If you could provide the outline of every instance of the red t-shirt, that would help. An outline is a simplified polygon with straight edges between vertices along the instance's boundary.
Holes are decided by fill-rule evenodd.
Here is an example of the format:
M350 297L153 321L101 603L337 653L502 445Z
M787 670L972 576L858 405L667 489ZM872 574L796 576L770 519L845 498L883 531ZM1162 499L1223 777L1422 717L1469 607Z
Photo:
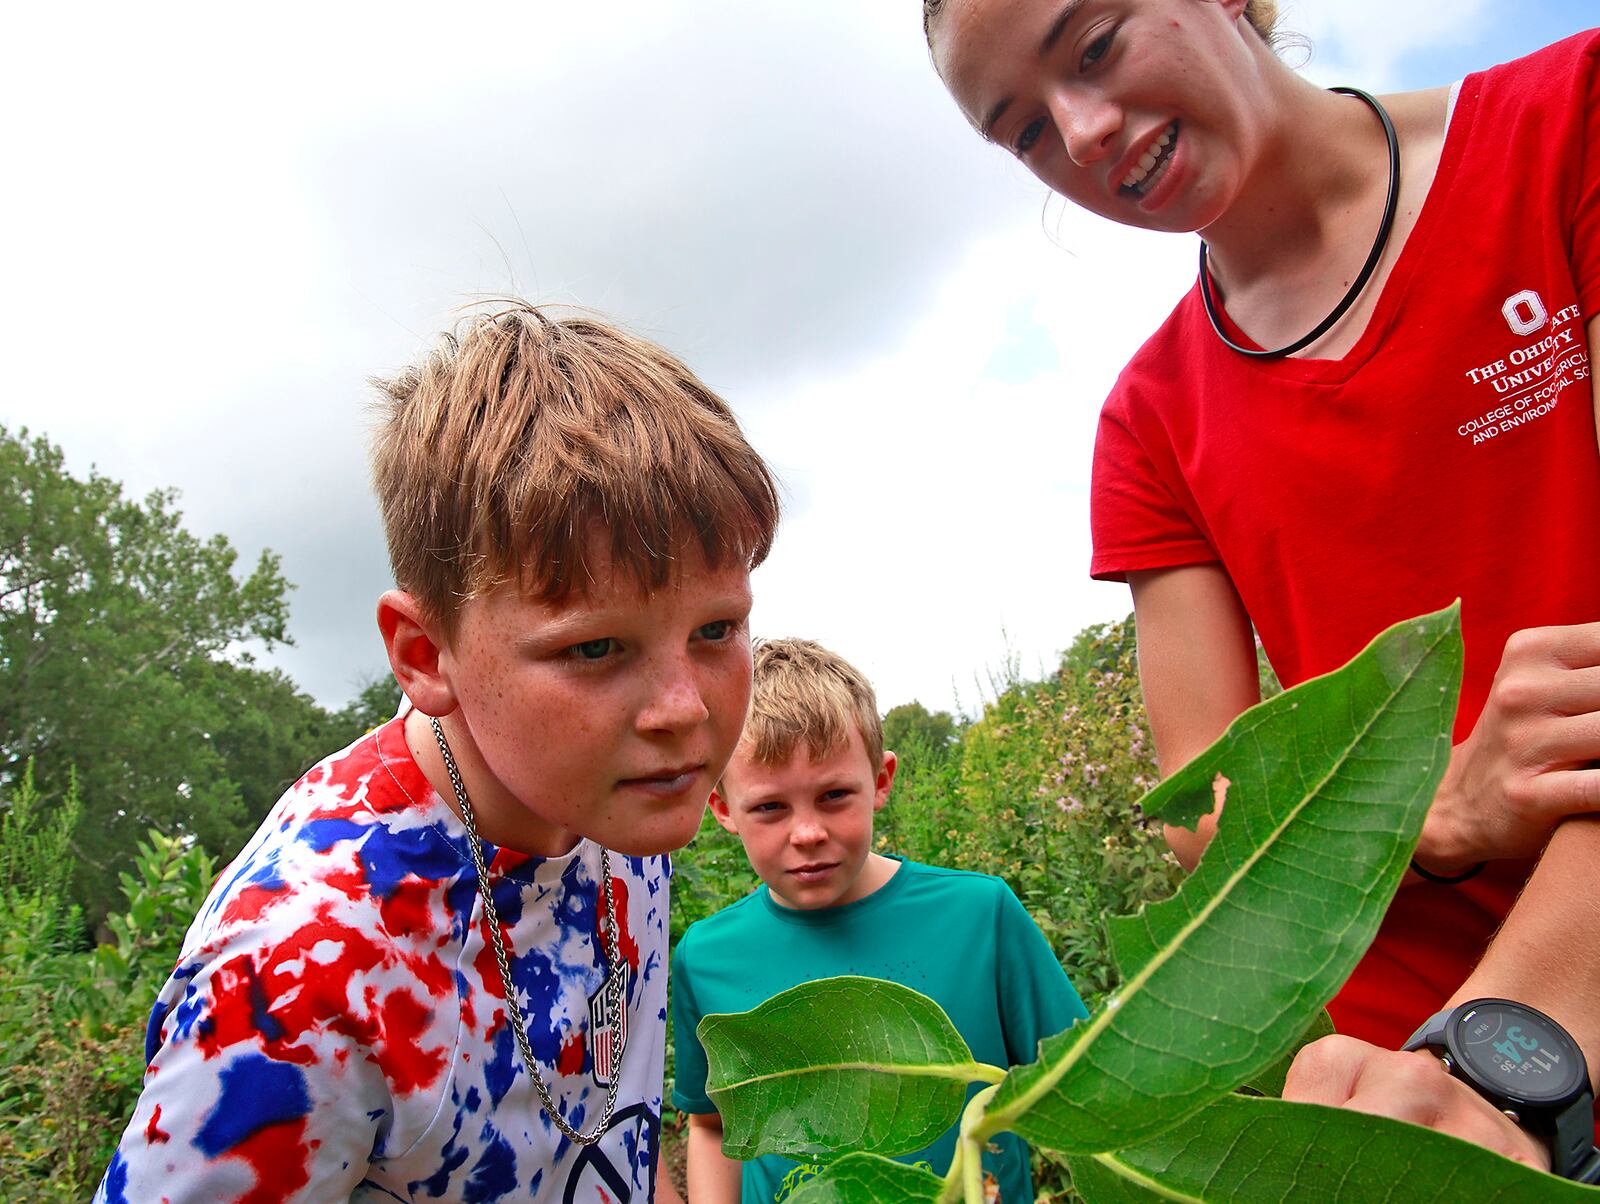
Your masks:
M1461 600L1467 664L1455 739L1473 730L1509 634L1523 628L1600 620L1600 468L1585 327L1600 307L1600 30L1467 78L1460 88L1436 178L1362 338L1343 359L1253 361L1229 351L1216 339L1193 289L1123 372L1102 413L1096 447L1092 504L1094 577L1120 579L1129 571L1220 561L1230 576L1283 683L1290 685L1340 666L1390 623ZM1393 1048L1440 1006L1472 970L1529 871L1528 863L1500 862L1460 887L1420 885L1401 891L1370 951L1331 1007L1341 1031Z

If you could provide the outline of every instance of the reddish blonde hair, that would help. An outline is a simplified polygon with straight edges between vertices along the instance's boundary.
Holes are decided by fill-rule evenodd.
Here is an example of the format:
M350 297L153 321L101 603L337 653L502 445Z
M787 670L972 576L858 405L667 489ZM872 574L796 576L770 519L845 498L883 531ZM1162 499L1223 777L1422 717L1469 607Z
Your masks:
M728 406L664 349L591 316L553 316L544 308L512 301L496 311L467 319L418 364L376 384L382 392L382 418L373 440L373 473L395 578L451 636L461 602L511 580L536 599L557 604L591 584L596 533L614 568L652 590L675 578L684 552L698 547L709 567L759 564L770 550L780 509L776 488L766 465L746 441Z

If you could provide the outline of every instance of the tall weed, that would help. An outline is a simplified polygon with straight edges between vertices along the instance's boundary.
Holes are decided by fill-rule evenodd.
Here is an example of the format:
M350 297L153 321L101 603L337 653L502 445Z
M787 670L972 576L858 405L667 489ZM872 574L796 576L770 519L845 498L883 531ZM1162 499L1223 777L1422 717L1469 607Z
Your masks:
M107 920L113 939L90 949L78 909L65 895L76 866L70 843L78 812L75 786L55 814L42 813L30 773L21 779L0 813L0 1062L0 1200L83 1200L93 1191L134 1106L142 1082L144 1017L162 980L175 964L182 937L213 879L212 858L190 840L153 831L139 846L133 872L120 875L128 910Z

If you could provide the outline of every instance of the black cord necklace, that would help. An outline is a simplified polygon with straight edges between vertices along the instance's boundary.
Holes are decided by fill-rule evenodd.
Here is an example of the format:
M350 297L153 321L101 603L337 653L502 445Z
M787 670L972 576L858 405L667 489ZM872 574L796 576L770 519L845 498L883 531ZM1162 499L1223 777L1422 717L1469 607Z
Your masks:
M1379 230L1365 263L1345 295L1330 313L1307 334L1295 341L1275 350L1251 349L1237 344L1224 331L1216 305L1208 264L1208 246L1202 238L1199 256L1199 283L1204 310L1217 336L1232 351L1254 359L1276 359L1289 355L1311 344L1329 330L1348 310L1360 294L1376 267L1390 236L1397 207L1400 181L1400 156L1396 131L1384 106L1371 94L1355 87L1334 87L1330 91L1359 98L1372 108L1382 123L1387 142L1390 168L1386 203Z

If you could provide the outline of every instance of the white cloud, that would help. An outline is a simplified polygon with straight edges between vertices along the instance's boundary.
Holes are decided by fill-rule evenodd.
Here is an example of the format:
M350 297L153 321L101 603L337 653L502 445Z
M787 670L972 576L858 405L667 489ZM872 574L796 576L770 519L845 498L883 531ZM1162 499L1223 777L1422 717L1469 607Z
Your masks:
M1490 0L1456 0L1450 4L1396 3L1392 0L1290 0L1283 7L1282 28L1307 40L1313 53L1305 68L1310 77L1327 85L1353 82L1374 91L1445 83L1449 80L1404 81L1399 72L1405 58L1449 46L1470 45L1482 35L1490 12ZM1290 53L1290 62L1298 61L1297 55Z
M473 294L508 290L581 299L663 339L727 394L794 490L779 548L758 579L761 630L816 634L864 662L888 705L912 696L945 706L1012 645L1028 668L1049 661L1083 624L1124 612L1126 590L1087 583L1087 480L1096 409L1117 370L1191 279L1193 240L1143 236L1043 202L1043 190L967 130L927 64L914 3L573 5L536 0L446 10L423 4L25 6L10 14L0 64L1 148L11 172L0 227L0 318L12 349L1 422L48 431L80 471L92 461L136 490L179 485L193 528L283 552L300 646L279 661L326 702L342 702L356 673L381 665L369 607L387 575L364 470L365 377L400 366ZM1313 78L1389 86L1427 49L1478 38L1490 15L1487 0L1428 6L1360 0L1297 0L1285 20L1314 41Z

